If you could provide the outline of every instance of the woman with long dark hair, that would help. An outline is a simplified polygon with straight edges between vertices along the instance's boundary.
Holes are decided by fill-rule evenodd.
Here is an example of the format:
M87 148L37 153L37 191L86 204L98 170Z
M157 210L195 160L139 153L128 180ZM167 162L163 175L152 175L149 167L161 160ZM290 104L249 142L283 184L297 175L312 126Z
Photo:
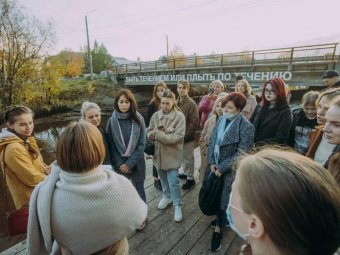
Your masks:
M146 201L144 186L145 174L145 163L144 152L146 140L144 119L138 111L137 113L137 104L135 98L130 90L126 89L122 89L115 95L114 110L108 122L106 130L112 147L112 153L114 160L115 171L123 175L131 180L141 198Z

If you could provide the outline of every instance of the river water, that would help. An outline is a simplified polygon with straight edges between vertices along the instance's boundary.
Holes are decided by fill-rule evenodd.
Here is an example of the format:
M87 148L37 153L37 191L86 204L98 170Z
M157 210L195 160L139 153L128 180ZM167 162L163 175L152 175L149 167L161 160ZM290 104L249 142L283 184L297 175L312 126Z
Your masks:
M34 135L37 141L41 153L45 163L48 164L52 163L55 159L55 152L57 143L60 136L62 132L69 123L80 120L80 112L71 112L69 113L62 114L47 118L35 120ZM105 128L108 119L111 113L109 112L104 112L102 115L101 125Z

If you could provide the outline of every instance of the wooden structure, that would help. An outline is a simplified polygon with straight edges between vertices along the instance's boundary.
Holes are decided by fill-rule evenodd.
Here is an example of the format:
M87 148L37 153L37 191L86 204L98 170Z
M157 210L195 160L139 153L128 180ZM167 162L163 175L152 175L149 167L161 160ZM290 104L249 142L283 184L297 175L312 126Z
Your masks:
M201 56L196 55L192 56L174 57L165 58L155 61L129 63L122 65L115 65L112 69L113 74L111 79L115 79L120 85L154 85L158 80L162 80L170 84L175 84L178 79L187 79L194 84L208 84L215 79L220 79L228 85L233 85L236 75L241 74L253 84L257 86L263 83L264 80L272 78L276 74L277 77L285 78L290 84L300 86L304 85L308 86L321 85L320 77L323 72L329 69L340 69L340 48L337 43L331 43L327 44L313 45L295 47L263 50L249 51Z
M153 187L152 166L152 162L149 158L147 161L147 178L145 184L148 208L149 221L144 231L131 233L129 237L130 254L135 255L146 254L150 255L167 254L175 255L176 254L190 254L194 255L199 254L214 254L209 250L213 228L210 227L210 222L215 218L202 215L198 205L198 196L201 184L197 183L194 188L188 191L182 191L183 201L183 221L179 223L174 222L173 218L174 212L173 206L162 211L157 208L162 193ZM241 245L245 243L228 227L223 236L222 243L222 247L218 254L238 255ZM23 241L0 254L5 255L21 255L25 254L26 245L26 241ZM200 159L199 148L195 148L195 179L198 180L198 168L200 164Z

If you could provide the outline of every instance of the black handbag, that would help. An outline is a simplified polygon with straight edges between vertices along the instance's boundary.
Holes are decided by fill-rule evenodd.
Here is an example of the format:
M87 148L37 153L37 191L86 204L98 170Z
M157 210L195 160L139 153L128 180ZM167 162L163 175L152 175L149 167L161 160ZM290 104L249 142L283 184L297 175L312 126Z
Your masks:
M152 142L148 140L147 139L146 145L144 151L147 155L154 155L155 151L155 144Z
M208 215L216 215L220 210L220 206L221 196L224 184L224 180L223 176L219 177L217 177L214 173L210 172L209 175L203 182L201 189L199 193L199 206L203 214Z

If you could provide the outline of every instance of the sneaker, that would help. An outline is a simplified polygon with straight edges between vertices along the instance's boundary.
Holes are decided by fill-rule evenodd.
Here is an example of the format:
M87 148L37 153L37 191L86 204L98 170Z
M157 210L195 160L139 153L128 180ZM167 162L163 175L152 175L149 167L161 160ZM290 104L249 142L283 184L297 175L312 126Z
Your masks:
M168 205L172 203L172 202L171 198L162 197L162 198L158 205L158 209L162 210L168 207Z
M175 206L175 213L174 218L175 222L179 222L182 221L183 217L182 211L182 207L180 206Z
M210 249L212 252L216 252L220 250L221 248L221 243L222 235L221 233L213 232L211 243Z
M187 179L187 175L183 174L178 174L178 176L177 177L181 179Z
M216 219L210 222L210 226L213 228L215 228L217 223L217 220Z
M160 180L154 180L154 187L159 190L162 191L162 187L161 182Z
M196 183L195 184L195 180L187 180L185 184L182 185L182 189L187 190L187 189L191 189Z
M226 227L230 227L230 224L228 220L226 220Z

